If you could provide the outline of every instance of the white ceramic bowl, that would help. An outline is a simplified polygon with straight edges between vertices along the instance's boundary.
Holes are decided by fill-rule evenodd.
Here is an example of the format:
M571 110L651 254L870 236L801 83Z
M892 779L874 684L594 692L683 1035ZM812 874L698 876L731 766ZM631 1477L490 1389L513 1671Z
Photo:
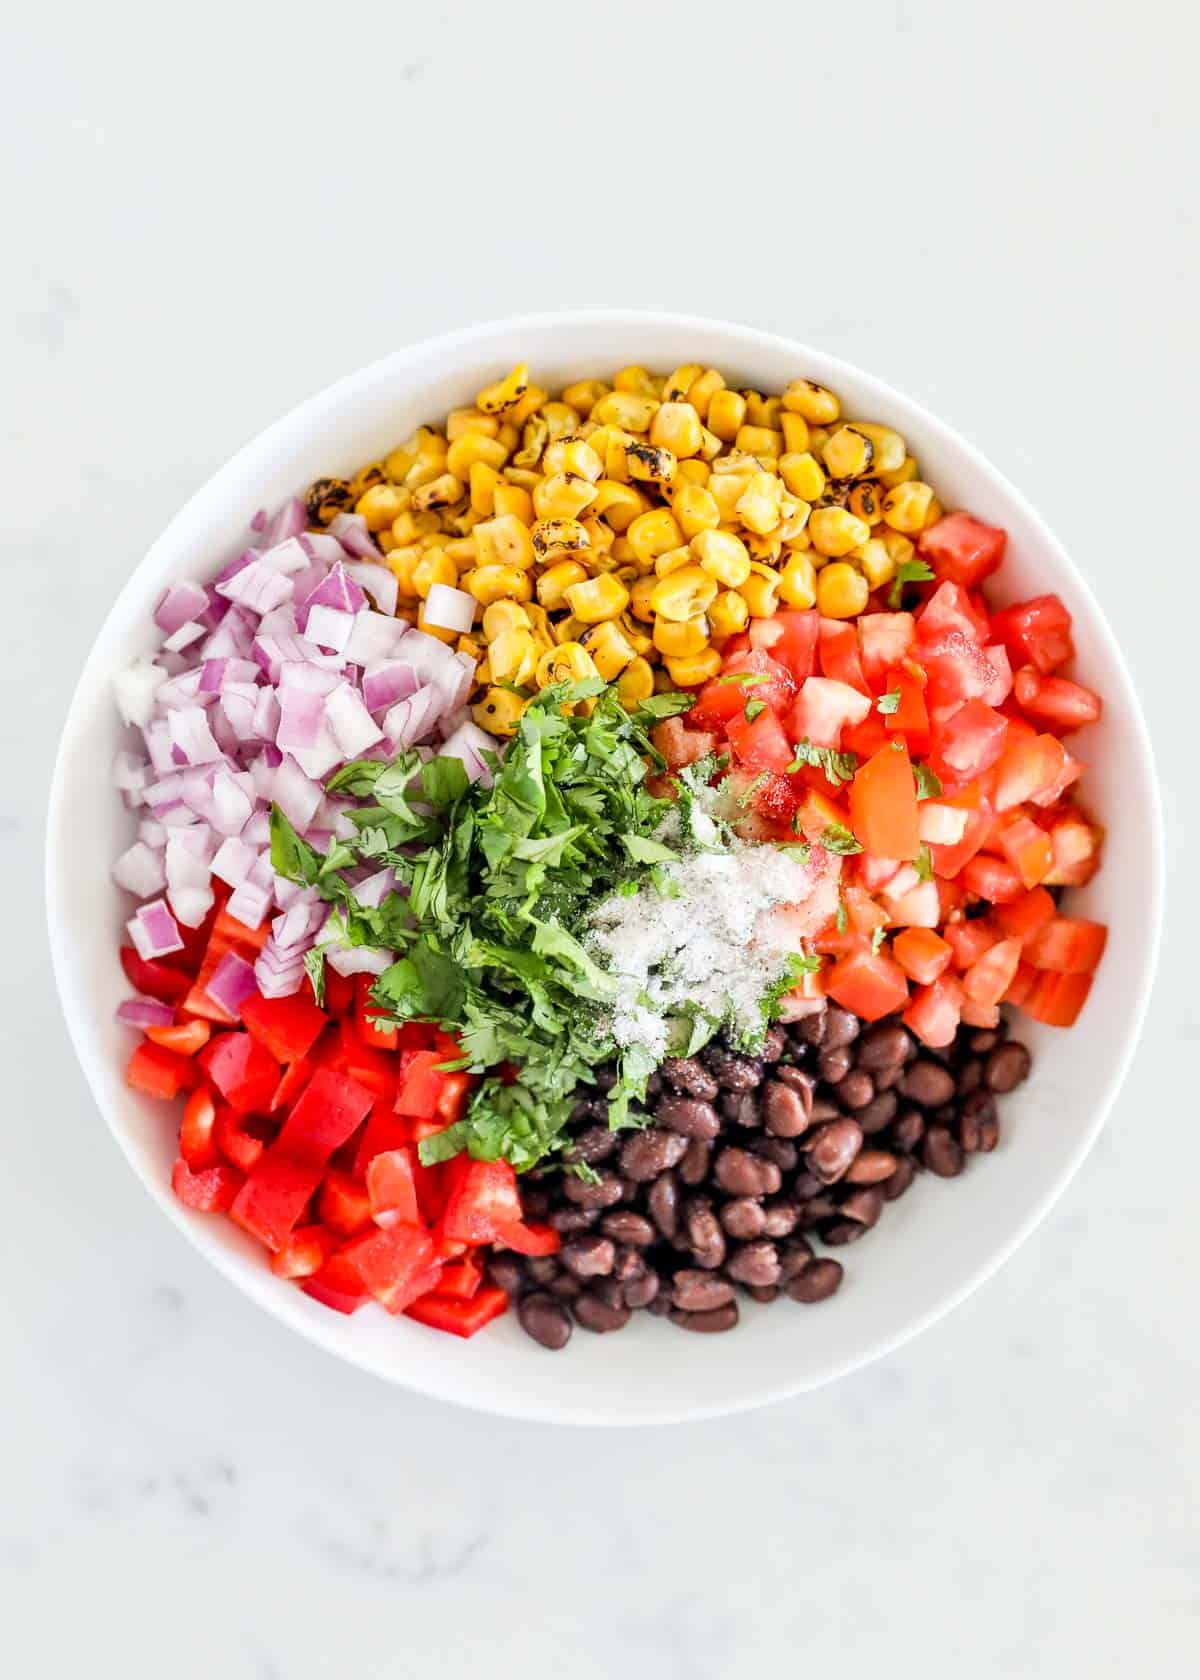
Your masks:
M1079 1166L1102 1126L1129 1063L1146 1007L1157 950L1162 879L1161 818L1148 734L1116 638L1062 546L1013 487L955 432L879 381L814 349L743 327L667 314L588 312L517 319L476 327L395 352L302 404L236 455L179 513L123 586L81 675L62 738L52 789L47 844L49 927L55 968L70 1032L99 1107L136 1174L167 1215L225 1276L272 1314L327 1350L394 1383L488 1412L573 1424L657 1423L734 1412L816 1387L891 1350L963 1299L1034 1229ZM175 1114L127 1089L121 1077L131 1038L112 1013L126 989L117 960L118 935L129 907L107 873L133 825L108 779L121 734L109 687L113 672L152 645L151 608L169 580L208 577L244 538L250 516L326 473L349 474L425 421L461 404L520 359L549 387L635 362L666 370L691 360L718 367L734 382L777 391L792 377L807 376L835 389L848 412L898 427L948 506L964 506L1009 531L1008 557L997 590L1003 600L1057 590L1073 610L1080 677L1104 695L1105 716L1080 747L1091 766L1084 793L1108 829L1104 868L1089 888L1071 893L1072 907L1110 924L1109 949L1083 1016L1069 1033L1022 1024L1035 1056L1033 1079L1003 1106L1002 1146L953 1184L924 1176L865 1245L846 1251L847 1277L837 1297L820 1307L750 1308L732 1337L686 1337L644 1314L615 1338L576 1333L567 1352L551 1357L525 1338L510 1316L467 1344L371 1308L347 1319L272 1276L261 1250L226 1219L188 1212L169 1191Z

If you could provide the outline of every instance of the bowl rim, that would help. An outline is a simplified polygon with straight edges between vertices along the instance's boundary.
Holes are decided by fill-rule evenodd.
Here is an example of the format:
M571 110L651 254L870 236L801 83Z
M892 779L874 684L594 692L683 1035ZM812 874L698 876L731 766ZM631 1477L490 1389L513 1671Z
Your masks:
M45 832L44 887L51 960L60 1008L91 1095L134 1174L187 1241L240 1291L293 1331L337 1358L394 1385L488 1415L582 1427L643 1427L741 1414L824 1386L890 1354L951 1312L995 1273L1040 1225L1089 1155L1121 1091L1142 1034L1160 954L1165 886L1165 844L1161 788L1151 739L1123 648L1082 572L1041 515L1003 473L955 428L872 372L797 339L721 318L643 309L568 309L490 319L403 344L310 394L243 444L184 502L132 569L97 629L77 679L60 733L51 780ZM1145 771L1149 799L1145 891L1149 908L1147 936L1131 958L1138 970L1122 1046L1108 1077L1105 1095L1055 1176L1031 1202L1008 1236L944 1290L930 1306L881 1331L857 1350L801 1377L790 1376L734 1400L660 1405L633 1416L583 1406L566 1414L560 1404L496 1402L408 1372L387 1370L365 1350L336 1343L319 1322L298 1322L286 1314L273 1291L253 1287L242 1274L232 1251L207 1246L168 1186L146 1170L98 1089L93 1051L82 1028L90 1004L73 970L69 930L57 907L54 878L62 860L67 762L84 720L80 695L100 658L106 630L138 592L138 581L151 559L173 544L197 507L273 452L282 440L303 432L318 415L394 363L397 369L422 354L448 356L501 336L532 338L546 331L624 326L723 335L731 347L812 367L834 386L840 378L874 389L888 403L910 414L941 443L962 456L1028 519L1081 600L1086 602L1097 635L1124 682L1129 703L1124 721Z

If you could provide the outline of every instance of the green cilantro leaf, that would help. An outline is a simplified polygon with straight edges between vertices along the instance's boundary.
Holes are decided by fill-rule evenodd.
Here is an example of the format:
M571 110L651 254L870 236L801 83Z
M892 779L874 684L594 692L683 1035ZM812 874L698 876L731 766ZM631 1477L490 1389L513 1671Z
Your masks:
M768 675L760 673L738 672L720 675L715 679L718 685L729 684L737 684L744 687L760 686L767 683L771 680Z
M898 710L902 698L900 689L895 689L879 697L876 701L876 710L883 715L892 715Z
M635 716L635 721L647 718L656 721L683 713L695 705L696 695L675 691L652 695L640 703Z
M873 953L877 953L882 945L886 935L885 927L879 926L873 930L871 937L871 949Z
M751 723L766 710L765 702L758 700L749 700L744 707L743 715L746 722Z
M835 919L836 931L840 934L845 934L848 927L848 913L844 900L839 896Z
M923 883L933 880L933 863L929 845L922 841L914 865L919 878Z
M787 766L787 773L793 773L805 766L820 768L834 788L852 779L858 768L858 758L854 752L841 752L831 748L815 746L806 736L796 747L794 760Z
M917 795L918 801L939 796L943 790L941 781L935 773L926 764L914 761L913 768L916 781Z
M931 567L923 560L900 561L888 597L888 605L893 609L898 609L901 603L903 588L906 583L931 581L935 575Z
M325 992L325 957L323 944L310 948L303 958L304 968L311 984L316 1005L321 1008L324 1004Z
M836 855L854 855L863 851L863 847L848 828L836 821L827 825L818 838L818 843L827 851Z

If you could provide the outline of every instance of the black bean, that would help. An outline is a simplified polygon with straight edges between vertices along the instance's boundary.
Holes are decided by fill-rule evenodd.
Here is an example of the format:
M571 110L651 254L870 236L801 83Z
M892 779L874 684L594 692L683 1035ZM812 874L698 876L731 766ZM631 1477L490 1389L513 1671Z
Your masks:
M649 1220L639 1213L623 1209L619 1209L604 1214L600 1221L600 1229L604 1235L622 1244L644 1248L654 1242L657 1233Z
M750 1151L775 1164L783 1174L794 1171L799 1161L799 1149L793 1141L765 1133L749 1141Z
M908 1034L902 1026L894 1022L883 1022L870 1027L863 1035L856 1053L856 1059L858 1066L873 1074L890 1068L902 1066L908 1054L911 1041Z
M721 1111L725 1118L736 1124L749 1129L759 1127L762 1121L761 1108L757 1095L753 1093L739 1093L725 1092L720 1099Z
M678 1174L680 1181L692 1187L702 1184L707 1180L711 1166L713 1147L712 1143L701 1140L693 1140L688 1143L686 1151L678 1167Z
M983 1080L983 1061L978 1057L971 1057L961 1064L955 1075L955 1094L960 1097L968 1096L979 1088Z
M999 1136L998 1120L985 1118L980 1123L978 1148L980 1153L990 1153L996 1148Z
M637 1310L653 1306L661 1287L661 1281L658 1273L648 1268L641 1276L625 1281L623 1287L626 1304L629 1308Z
M818 1061L818 1069L821 1077L826 1083L837 1084L846 1076L853 1064L852 1052L845 1044L822 1049Z
M557 1275L560 1269L557 1257L552 1255L531 1257L526 1260L525 1269L530 1279L537 1284L544 1284Z
M903 1156L898 1159L896 1169L882 1187L885 1200L889 1202L899 1199L913 1183L916 1173L916 1168L910 1156Z
M561 1300L570 1300L575 1298L582 1290L584 1286L581 1280L568 1272L561 1272L545 1285L546 1291Z
M805 1069L788 1063L778 1063L773 1070L773 1078L795 1090L805 1102L806 1108L810 1110L815 1087L815 1080L813 1075Z
M501 1251L490 1253L486 1265L487 1275L491 1283L511 1294L517 1291L522 1285L524 1276L524 1268L517 1256Z
M610 1207L621 1201L624 1193L622 1182L614 1173L602 1173L597 1182L593 1183L582 1179L570 1172L562 1174L562 1194L577 1206L592 1209L601 1209Z
M901 1064L873 1073L873 1079L877 1093L881 1093L892 1089L899 1084L903 1076L904 1069L903 1064Z
M796 1174L789 1187L789 1196L793 1202L800 1203L807 1199L824 1193L824 1184L815 1175L805 1170Z
M624 1327L631 1315L628 1306L610 1304L593 1290L585 1290L572 1304L576 1321L584 1328L597 1333L607 1333Z
M557 1350L565 1346L570 1337L572 1328L569 1316L557 1300L547 1294L533 1293L523 1297L517 1308L518 1320L525 1332L546 1349Z
M596 1223L600 1216L600 1211L596 1208L582 1208L568 1205L551 1210L547 1216L547 1224L564 1235L576 1233L589 1229Z
M661 1065L659 1071L662 1077L680 1093L710 1102L717 1096L718 1082L697 1056L685 1058L668 1058Z
M737 1196L758 1196L777 1193L782 1183L781 1171L775 1163L740 1148L727 1146L717 1154L714 1170L714 1176L718 1185L729 1194Z
M679 1225L679 1198L677 1182L673 1174L669 1172L659 1176L650 1189L646 1198L650 1215L662 1236L670 1240L676 1233Z
M882 1212L884 1200L882 1190L875 1185L856 1188L843 1198L840 1205L840 1211L844 1218L850 1219L869 1227L876 1224Z
M628 1284L644 1275L648 1268L645 1258L638 1250L631 1248L620 1248L617 1252L612 1270L612 1274L622 1285L627 1295Z
M805 1156L809 1169L826 1184L834 1183L843 1176L862 1146L863 1134L857 1123L849 1119L841 1119L827 1123L813 1133L806 1149Z
M685 1313L673 1309L669 1315L672 1323L685 1330L702 1333L719 1333L734 1329L738 1322L738 1308L736 1300L710 1312Z
M1017 1041L1011 1041L994 1049L988 1056L984 1071L984 1080L990 1090L997 1093L1006 1093L1015 1089L1028 1077L1031 1067L1031 1055L1027 1048Z
M810 1245L801 1237L793 1237L780 1246L780 1281L785 1284L797 1276L812 1262L813 1252Z
M810 1261L787 1286L785 1291L792 1300L807 1304L823 1301L835 1293L841 1283L844 1274L841 1264L834 1260L823 1258Z
M763 1063L756 1058L741 1055L716 1047L711 1047L706 1053L707 1066L720 1087L727 1092L744 1093L755 1089L761 1082L763 1075Z
M759 1055L762 1061L770 1065L780 1060L787 1046L787 1037L782 1027L777 1024L772 1024L767 1028Z
M865 1135L872 1135L884 1129L894 1119L898 1109L898 1098L892 1089L877 1092L870 1102L856 1112L854 1117Z
M563 1244L559 1254L561 1264L580 1279L609 1275L612 1271L616 1255L615 1245L609 1238L596 1234L573 1237Z
M960 1145L947 1128L934 1125L927 1133L922 1146L922 1159L925 1166L939 1177L953 1177L962 1172L964 1164L964 1154Z
M706 1199L697 1197L690 1200L684 1211L684 1222L690 1251L699 1266L705 1269L714 1270L720 1267L726 1256L726 1239L721 1226Z
M984 1055L991 1051L1000 1041L1000 1034L991 1030L984 1029L973 1032L968 1041L969 1049L979 1055Z
M841 1107L855 1112L866 1108L875 1097L875 1086L870 1074L860 1068L853 1068L838 1085L837 1099Z
M744 1284L762 1286L773 1285L778 1282L781 1270L779 1254L773 1243L765 1239L744 1244L735 1250L725 1262L726 1275Z
M739 1197L726 1202L720 1210L718 1216L723 1228L729 1236L739 1240L750 1240L763 1234L766 1229L767 1216L760 1202L749 1198Z
M646 1303L646 1310L655 1317L668 1317L673 1309L671 1308L669 1291L661 1286L661 1279L658 1292Z
M746 1293L755 1301L762 1304L768 1304L777 1299L781 1291L778 1285L762 1286L745 1286Z
M841 1110L831 1097L817 1093L814 1098L811 1116L811 1120L813 1124L841 1118Z
M606 1125L593 1125L574 1137L570 1147L563 1152L563 1159L568 1162L580 1162L592 1165L606 1159L615 1152L619 1141L619 1136Z
M895 1146L905 1151L911 1151L920 1143L925 1131L925 1119L916 1109L906 1109L897 1118L892 1128L891 1137Z
M861 1022L854 1014L835 1004L829 1004L825 1014L826 1024L824 1042L826 1047L846 1046L852 1043L860 1036Z
M672 1286L672 1300L675 1307L682 1311L709 1311L725 1305L736 1297L732 1283L723 1278L704 1271L682 1270L675 1274Z
M824 1045L828 1012L828 1006L805 1016L790 1026L789 1032L795 1042L811 1047L819 1047Z
M667 1096L660 1099L655 1110L656 1122L685 1138L710 1140L718 1135L721 1127L720 1117L711 1102L683 1096Z
M821 1230L821 1240L828 1246L843 1246L860 1240L870 1227L849 1219L837 1219L823 1226Z
M980 1151L982 1143L983 1129L987 1124L995 1125L997 1118L997 1104L994 1096L986 1090L978 1089L968 1095L960 1104L958 1115L958 1137L963 1148L967 1153Z
M895 1171L899 1158L887 1150L864 1149L855 1159L845 1175L844 1182L860 1185L874 1185L886 1181Z
M618 1077L618 1071L614 1064L606 1063L593 1069L592 1076L593 1082L601 1092L607 1095L617 1083Z
M789 1200L776 1200L768 1203L764 1210L764 1221L761 1234L774 1239L788 1236L794 1231L799 1217L797 1207Z
M817 1227L825 1220L833 1216L837 1210L837 1203L831 1195L826 1194L809 1199L800 1205L800 1222L803 1230L811 1230Z
M767 1131L778 1137L793 1138L800 1135L808 1126L812 1107L811 1086L798 1089L773 1077L764 1083L762 1090L762 1110Z
M909 1065L899 1086L906 1097L925 1108L932 1108L949 1102L954 1094L954 1078L944 1067L922 1056Z
M542 1184L531 1182L530 1175L526 1175L522 1182L521 1197L526 1219L541 1220L547 1217L553 1205L554 1195L551 1185L547 1183Z
M679 1162L687 1149L687 1141L678 1135L655 1127L630 1134L620 1149L620 1170L625 1177L637 1183L648 1183Z

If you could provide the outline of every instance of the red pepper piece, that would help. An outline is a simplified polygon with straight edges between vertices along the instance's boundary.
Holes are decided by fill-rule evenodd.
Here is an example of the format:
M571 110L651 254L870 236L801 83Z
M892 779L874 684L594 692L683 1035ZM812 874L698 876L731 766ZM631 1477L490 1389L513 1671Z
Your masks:
M195 1173L181 1156L173 1165L171 1178L172 1188L176 1196L187 1206L199 1211L216 1212L230 1209L243 1184L242 1175L230 1166L218 1164Z
M335 1234L319 1224L295 1229L270 1261L272 1272L281 1277L297 1279L309 1277L318 1272L335 1251L339 1240Z
M295 1160L323 1167L336 1149L346 1142L365 1118L374 1100L373 1094L354 1080L327 1068L316 1071L293 1107L277 1142L277 1149Z
M279 1084L280 1068L272 1056L244 1031L222 1032L203 1049L197 1059L209 1080L229 1105L237 1112L266 1111Z
M200 1088L193 1091L189 1097L180 1123L179 1140L180 1155L194 1172L217 1164L219 1157L214 1135L216 1116L216 1106L210 1093L206 1089Z
M192 1059L150 1042L144 1042L132 1054L125 1070L126 1083L134 1089L152 1096L170 1099L191 1088L196 1079L195 1065Z
M299 1095L312 1077L314 1070L307 1058L302 1058L286 1067L269 1105L269 1110L273 1113L290 1105Z
M264 1155L246 1179L229 1211L235 1221L274 1252L279 1250L301 1216L323 1177L323 1166L296 1161L280 1150L278 1141Z
M444 1267L437 1294L470 1301L477 1293L483 1284L484 1272L477 1251L466 1253L460 1260Z
M548 1225L537 1223L514 1222L501 1227L495 1240L504 1246L523 1255L540 1257L555 1254L561 1246L561 1238L558 1232Z
M391 1313L400 1313L411 1302L435 1287L441 1272L441 1263L436 1257L432 1240L427 1232L415 1226L399 1225L387 1230L376 1229L353 1239L342 1251L358 1272L368 1292Z
M183 1008L190 1014L210 1021L218 1025L231 1026L236 1024L235 1017L207 992L207 984L215 972L223 956L236 948L229 940L219 936L214 932L207 945L195 982L183 1002Z
M370 974L355 975L354 1025L362 1045L374 1050L395 1051L399 1046L400 1030L398 1026L384 1019L379 1006L372 1001L371 991L376 979Z
M226 945L238 948L243 955L259 951L265 946L270 933L270 918L266 918L253 929L231 915L223 906L219 911L213 924L212 937L221 939Z
M204 1020L193 1020L184 1023L167 1026L150 1026L145 1029L145 1036L150 1041L185 1056L193 1056L208 1043L212 1029Z
M340 1171L331 1170L326 1173L318 1201L318 1210L321 1220L342 1238L354 1237L372 1225L372 1208L366 1190L362 1183L351 1175Z
M460 1299L438 1292L430 1293L412 1302L405 1310L408 1316L429 1327L465 1338L473 1336L487 1324L507 1311L510 1299L504 1290L489 1286L481 1289L469 1300Z
M280 1063L293 1063L307 1056L330 1018L303 994L280 998L250 997L242 1007L241 1021L250 1034Z
M402 1052L395 1105L395 1111L414 1119L433 1120L438 1115L438 1103L447 1075L438 1069L449 1057L439 1049ZM452 1055L459 1054L456 1048Z
M337 1047L330 1055L329 1065L346 1074L371 1091L374 1096L390 1104L394 1100L397 1072L396 1056L385 1051L371 1049L363 1044L353 1021L345 1018L339 1023Z
M366 1303L369 1298L365 1283L349 1257L341 1250L332 1254L316 1272L304 1279L300 1287L315 1299L336 1311L349 1315Z
M325 1008L332 1016L339 1017L345 1016L352 1010L354 1001L354 982L352 976L341 976L326 963L325 980Z
M418 1224L420 1219L411 1151L406 1146L374 1154L366 1170L366 1191L369 1202L369 1216L382 1228L401 1223Z
M376 1106L369 1116L355 1156L354 1169L360 1176L365 1176L372 1159L381 1152L394 1150L407 1146L412 1140L410 1127L407 1121Z
M126 977L137 992L165 1003L176 1004L188 994L191 982L185 974L162 963L143 959L133 946L122 946L119 953L121 965Z
M471 1243L487 1243L498 1239L503 1228L520 1226L522 1222L522 1208L513 1169L507 1161L476 1161L460 1156L455 1159L450 1171L451 1187L442 1216L440 1231L446 1238Z
M243 1116L230 1109L222 1109L217 1116L215 1130L216 1145L225 1159L245 1173L249 1173L263 1157L268 1141L254 1129L255 1123L253 1119L248 1124Z

